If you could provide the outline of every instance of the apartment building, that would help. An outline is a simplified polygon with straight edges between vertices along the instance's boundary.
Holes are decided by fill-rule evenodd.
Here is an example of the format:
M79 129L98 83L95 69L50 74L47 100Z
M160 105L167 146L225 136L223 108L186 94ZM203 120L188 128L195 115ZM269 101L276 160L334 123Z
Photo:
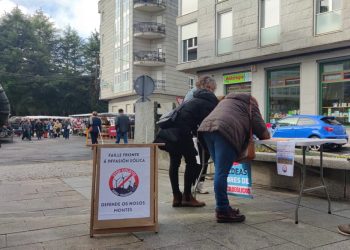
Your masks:
M176 18L178 13L178 1L154 0L100 0L98 6L101 20L100 25L101 46L100 50L101 78L101 94L100 98L109 102L109 112L117 112L118 108L122 108L128 113L134 113L134 104L139 97L135 93L133 89L134 82L140 75L148 75L155 81L155 90L153 95L149 97L152 101L156 101L160 103L176 102L176 97L184 96L195 80L192 76L176 71L177 60L177 38L178 36L176 22Z
M318 114L335 116L346 125L350 125L350 14L350 1L345 0L185 0L180 1L179 15L177 21L179 32L179 61L177 69L181 71L201 75L213 75L219 84L217 94L220 95L232 92L241 92L250 93L258 99L262 113L267 121L274 121L291 114Z

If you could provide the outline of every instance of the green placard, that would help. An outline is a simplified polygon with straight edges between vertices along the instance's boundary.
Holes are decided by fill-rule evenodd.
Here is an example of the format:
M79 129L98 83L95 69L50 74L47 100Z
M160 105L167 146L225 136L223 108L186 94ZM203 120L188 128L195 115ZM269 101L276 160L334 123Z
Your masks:
M235 84L239 83L250 82L251 80L251 72L240 72L242 73L237 73L226 75L223 76L224 80L224 84Z

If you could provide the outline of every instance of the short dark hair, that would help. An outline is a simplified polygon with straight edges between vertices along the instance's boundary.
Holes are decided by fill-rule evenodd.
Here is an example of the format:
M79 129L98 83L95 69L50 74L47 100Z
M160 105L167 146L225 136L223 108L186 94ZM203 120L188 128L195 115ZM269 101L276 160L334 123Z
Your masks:
M119 113L123 113L125 111L123 109L119 109L118 112Z

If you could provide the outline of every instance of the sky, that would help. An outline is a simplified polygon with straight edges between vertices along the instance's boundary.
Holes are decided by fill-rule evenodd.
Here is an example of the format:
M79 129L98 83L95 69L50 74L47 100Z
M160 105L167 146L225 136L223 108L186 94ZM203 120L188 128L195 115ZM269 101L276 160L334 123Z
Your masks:
M95 30L99 31L99 22L100 18L98 12L98 0L0 0L0 16L4 15L4 13L9 12L18 5L19 8L26 14L31 14L40 9L54 22L57 28L62 29L69 25L76 30L82 37L86 38Z

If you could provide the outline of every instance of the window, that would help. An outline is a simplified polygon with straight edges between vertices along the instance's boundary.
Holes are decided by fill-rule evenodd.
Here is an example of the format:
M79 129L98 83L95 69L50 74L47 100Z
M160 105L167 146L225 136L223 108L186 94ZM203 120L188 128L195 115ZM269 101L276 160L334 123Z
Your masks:
M120 60L121 62L120 53L120 48L118 48L117 50L116 48L115 55L115 71L116 73L120 72L120 64L121 66Z
M189 77L188 80L189 85L189 89L193 89L195 85L195 78L193 77Z
M121 30L120 24L121 16L121 11L120 4L120 0L116 0L115 5L116 3L115 24L115 48L117 48L120 46L120 42L121 34L120 36Z
M129 42L129 34L130 26L129 22L130 14L129 0L123 0L123 43L125 43Z
M332 116L336 117L339 121L345 125L350 125L350 63L350 59L343 61L330 62L320 65L320 69L321 75L320 79L321 81L321 109L320 111L322 115L328 116Z
M315 32L316 34L320 34L339 30L341 29L342 21L341 22L342 16L341 8L342 0L316 0L316 17Z
M282 127L287 126L293 126L297 124L298 118L292 117L288 118L286 118L279 121L278 122L277 124Z
M279 43L280 41L280 0L261 0L260 26L261 30L260 31L260 40L261 46L262 46Z
M130 48L129 44L125 44L123 47L123 55L122 60L123 68L124 70L129 69L130 59L129 61L130 51L129 53Z
M182 43L182 61L185 62L196 60L197 60L197 22L196 22L184 26L183 25L181 29Z
M300 113L300 67L292 67L290 68L271 70L267 72L268 98L269 103L268 110L268 118L272 123L288 115L294 115Z
M181 3L181 15L185 15L187 14L198 10L198 0L182 0Z
M316 123L313 119L307 118L300 118L298 121L298 125L301 126L311 125L315 125Z
M227 11L229 12L219 13L218 15L218 19L217 26L218 24L217 31L217 39L218 37L217 44L217 48L218 54L223 54L227 53L232 52L233 42L233 36L232 38L233 28L232 11Z

